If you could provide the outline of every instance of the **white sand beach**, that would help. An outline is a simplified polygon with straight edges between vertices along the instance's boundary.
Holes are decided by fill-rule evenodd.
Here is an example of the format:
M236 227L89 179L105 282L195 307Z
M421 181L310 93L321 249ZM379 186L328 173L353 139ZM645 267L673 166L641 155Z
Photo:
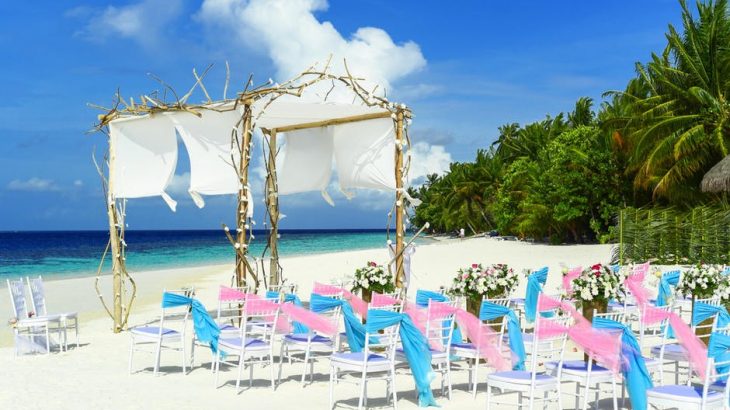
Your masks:
M274 392L268 385L268 369L256 368L254 387L237 395L234 390L235 368L223 368L220 381L229 383L217 389L209 368L210 352L196 349L196 367L186 376L180 370L180 353L171 351L163 351L160 377L152 376L153 356L142 353L135 354L134 375L127 372L130 336L126 333L116 334L111 333L111 321L104 313L94 290L94 277L84 277L46 282L47 303L52 311L79 311L81 320L80 347L61 353L54 352L47 356L25 356L14 359L10 326L5 326L0 335L0 408L36 409L122 409L167 408L186 409L267 407L273 409L297 407L319 409L328 407L328 363L323 360L315 365L316 382L303 388L298 380L302 364L284 364L282 383ZM412 293L419 288L435 289L448 285L457 269L473 263L506 263L518 270L548 265L551 271L546 288L548 292L558 288L560 265L584 265L609 261L611 245L586 245L552 246L479 238L461 240L447 240L419 247L413 259ZM160 296L163 289L194 285L199 299L211 310L215 308L218 285L230 283L232 266L220 265L133 273L139 288L138 298L130 319L132 327L159 317ZM290 281L298 284L303 299L307 300L313 281L325 282L351 274L368 260L387 263L386 249L365 250L282 258L283 274ZM436 398L443 408L464 409L485 408L485 394L482 389L475 400L466 390L467 372L455 371L452 376L454 388L452 401L440 395L438 377L432 384ZM412 377L403 370L397 378L400 408L416 408ZM348 407L357 406L357 386L341 383L335 390L335 397L339 404ZM370 406L384 406L385 383L373 383L369 390ZM11 318L8 294L5 289L0 295L0 319ZM110 290L109 277L100 283L105 293ZM524 282L514 294L524 296Z

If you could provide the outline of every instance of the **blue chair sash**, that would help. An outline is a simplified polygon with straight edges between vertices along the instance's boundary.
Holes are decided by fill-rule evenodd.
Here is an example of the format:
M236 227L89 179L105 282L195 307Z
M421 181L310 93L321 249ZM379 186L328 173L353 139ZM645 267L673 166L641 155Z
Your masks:
M437 406L431 390L430 384L435 376L431 364L431 354L427 339L418 329L407 314L377 309L368 311L366 329L368 333L375 333L387 327L400 323L399 333L402 347L415 381L420 407Z
M365 328L355 314L349 302L343 300L311 293L310 307L313 312L318 313L325 312L340 307L342 312L348 344L352 352L362 352L365 342Z
M727 327L730 323L730 315L724 306L715 306L700 302L696 302L693 304L692 317L692 325L696 326L705 320L717 315L717 320L716 327L720 328Z
M513 310L507 307L484 300L481 305L479 316L480 320L494 320L506 316L508 317L507 327L510 349L515 358L513 365L513 370L525 370L525 360L526 356L525 349L519 322L517 317Z
M680 277L680 271L676 270L674 271L667 272L662 275L659 285L659 289L656 301L656 306L666 306L668 297L672 294L672 286L676 286L678 284Z
M727 351L730 349L730 336L721 333L713 332L710 337L708 348L708 357L713 358L716 362L720 361L721 362L730 360L730 352ZM716 371L719 373L725 373L730 370L730 366L726 365L716 365ZM720 379L727 380L727 376L724 376Z
M449 298L442 294L441 293L428 290L419 289L416 293L416 305L420 307L427 307L431 299L437 302L448 302ZM460 343L463 339L462 334L458 326L453 329L451 340ZM448 329L444 329L443 332L444 340L445 344L448 340Z
M621 353L622 359L622 371L633 410L647 410L646 390L654 386L644 360L639 344L630 328L619 322L612 320L598 317L593 319L593 327L600 329L613 329L622 331L622 349Z
M538 295L542 292L542 286L546 283L548 272L548 267L544 267L531 274L528 278L525 300L525 317L529 323L533 323L535 319L537 308Z
M286 293L284 296L284 303L294 303L295 306L302 307L303 305L300 299L296 294L290 293ZM293 327L293 334L304 334L309 333L309 329L301 323L296 321L292 323ZM279 293L274 291L266 291L266 299L273 299L279 297Z
M187 305L191 306L194 329L198 340L205 343L207 342L214 354L218 352L218 343L220 332L219 327L211 317L201 302L196 299L173 293L163 292L162 307L165 308Z

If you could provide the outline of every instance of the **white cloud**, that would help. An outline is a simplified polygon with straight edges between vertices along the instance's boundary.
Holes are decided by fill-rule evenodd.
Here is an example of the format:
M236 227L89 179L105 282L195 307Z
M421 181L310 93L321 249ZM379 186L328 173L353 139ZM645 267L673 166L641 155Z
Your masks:
M442 174L448 171L452 158L450 153L445 150L444 146L438 145L431 145L425 142L415 142L411 148L411 161L409 175L411 181L411 185L416 185L421 184L427 175L435 173Z
M84 184L82 180L77 179L77 180L74 181L73 184L75 187L82 187Z
M144 47L151 48L159 44L162 40L162 34L170 22L179 17L183 9L183 0L143 0L136 3L118 7L111 5L102 10L90 10L86 8L78 8L67 11L66 15L72 17L78 17L90 15L87 26L76 34L91 40L102 42L106 40L121 37L135 40Z
M27 180L22 180L16 179L9 182L6 189L13 191L40 192L60 191L60 187L51 179L48 179L33 177Z
M183 198L189 198L188 190L190 186L190 172L185 172L181 174L175 174L167 186L165 190L168 194L172 196L174 200L179 200Z
M360 76L389 89L392 83L424 67L426 63L419 46L411 40L397 45L386 31L373 27L360 27L346 39L329 21L319 21L314 13L328 9L327 0L204 0L197 17L201 21L220 37L222 28L232 32L241 44L267 54L274 63L279 78L285 80L299 73L309 65L315 62L323 63L332 54L334 72L343 73L342 60L346 59L353 75Z

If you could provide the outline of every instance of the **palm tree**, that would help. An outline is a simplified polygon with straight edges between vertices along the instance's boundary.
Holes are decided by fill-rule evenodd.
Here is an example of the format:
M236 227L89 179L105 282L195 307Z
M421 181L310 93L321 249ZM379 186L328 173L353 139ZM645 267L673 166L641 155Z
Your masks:
M700 197L698 187L702 175L721 158L727 155L730 144L730 107L727 98L730 87L730 19L727 0L697 4L698 18L694 17L688 8L685 0L681 0L683 29L681 35L671 24L667 35L668 45L662 56L652 54L652 61L645 65L637 64L638 75L650 90L647 96L628 96L634 99L631 109L635 114L633 125L637 128L630 135L633 151L630 160L637 168L636 186L652 190L655 197L664 197L675 203L688 203Z

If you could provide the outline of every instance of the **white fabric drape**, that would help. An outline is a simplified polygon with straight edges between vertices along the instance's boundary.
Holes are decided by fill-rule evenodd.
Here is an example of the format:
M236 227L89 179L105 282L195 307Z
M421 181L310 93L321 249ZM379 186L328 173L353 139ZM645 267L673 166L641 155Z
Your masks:
M242 116L238 111L219 112L210 110L203 110L200 117L188 112L178 112L170 114L170 119L174 124L186 147L190 160L190 183L189 192L197 206L201 208L205 205L201 195L237 194L239 188L239 181L234 167L237 166L238 157L237 152L234 156L236 163L232 163L231 156L231 137L233 129Z
M344 190L352 188L367 188L385 190L395 190L396 186L394 173L395 165L395 142L393 120L388 118L342 124L334 127L334 150L336 166L340 187Z
M333 143L333 137L331 127L321 127L288 132L284 134L285 145L280 153L282 157L277 164L277 174L278 194L283 195L313 191L324 191L329 183L332 171ZM282 136L278 136L278 142Z
M175 130L172 124L166 116L157 114L139 118L115 120L109 123L111 143L113 147L114 154L112 170L113 190L112 194L118 198L136 198L156 196L161 196L174 212L177 204L165 193L165 189L173 177L178 156Z

